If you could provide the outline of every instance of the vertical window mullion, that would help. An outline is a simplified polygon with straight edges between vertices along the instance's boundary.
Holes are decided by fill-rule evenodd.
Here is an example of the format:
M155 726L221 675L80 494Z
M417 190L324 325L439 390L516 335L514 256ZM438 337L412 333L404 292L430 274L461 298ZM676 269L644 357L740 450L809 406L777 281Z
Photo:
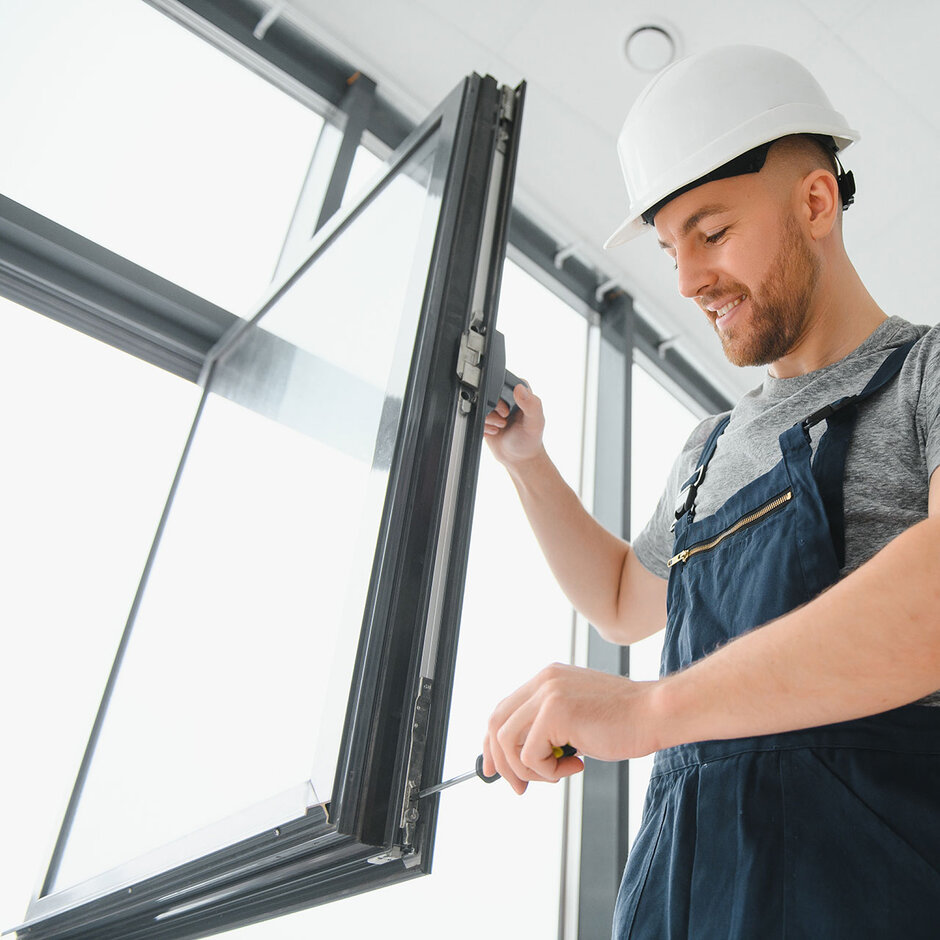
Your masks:
M633 328L633 307L628 297L621 295L611 300L601 323L601 347L599 360L597 424L593 514L601 524L620 537L628 538L630 522L629 478ZM583 783L581 868L580 873L578 937L589 938L604 935L612 921L617 892L628 846L628 762L604 763L591 760L586 766ZM590 630L587 667L625 676L629 670L629 648L605 641L596 631Z
M341 206L358 145L371 117L375 96L375 82L356 72L350 79L347 91L333 118L325 121L316 145L280 255L274 277L276 280L285 271L293 269L314 236Z

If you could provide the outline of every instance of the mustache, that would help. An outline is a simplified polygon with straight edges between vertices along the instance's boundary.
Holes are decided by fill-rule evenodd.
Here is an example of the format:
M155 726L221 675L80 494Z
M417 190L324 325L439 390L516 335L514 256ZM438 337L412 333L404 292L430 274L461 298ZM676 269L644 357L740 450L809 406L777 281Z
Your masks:
M727 282L717 286L705 294L702 294L697 297L697 301L703 309L713 304L717 301L727 297L744 295L750 297L751 295L749 288L739 282ZM707 314L712 312L706 310Z

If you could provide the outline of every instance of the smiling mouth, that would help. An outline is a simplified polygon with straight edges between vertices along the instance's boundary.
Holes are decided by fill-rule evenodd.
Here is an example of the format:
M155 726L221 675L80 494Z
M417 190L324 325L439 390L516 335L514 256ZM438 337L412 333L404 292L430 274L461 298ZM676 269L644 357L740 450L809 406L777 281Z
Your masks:
M743 294L719 308L711 311L717 320L725 316L742 302L747 296Z
M732 313L748 296L747 292L742 292L741 294L717 308L711 306L711 302L707 303L701 303L702 308L712 326L717 330L722 330L726 323L726 321L730 322Z

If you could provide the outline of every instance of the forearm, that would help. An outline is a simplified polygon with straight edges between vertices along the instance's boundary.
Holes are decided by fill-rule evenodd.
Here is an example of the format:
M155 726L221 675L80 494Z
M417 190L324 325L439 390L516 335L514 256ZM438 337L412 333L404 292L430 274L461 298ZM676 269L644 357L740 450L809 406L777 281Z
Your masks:
M690 741L766 734L846 720L886 710L917 700L940 686L940 520L933 516L902 534L857 571L808 604L737 639L687 669L656 683L649 693L655 749Z
M604 633L626 643L624 620L627 599L621 596L625 571L631 550L629 545L606 530L587 512L575 493L564 481L543 449L536 457L508 469L536 538L556 579L573 606Z

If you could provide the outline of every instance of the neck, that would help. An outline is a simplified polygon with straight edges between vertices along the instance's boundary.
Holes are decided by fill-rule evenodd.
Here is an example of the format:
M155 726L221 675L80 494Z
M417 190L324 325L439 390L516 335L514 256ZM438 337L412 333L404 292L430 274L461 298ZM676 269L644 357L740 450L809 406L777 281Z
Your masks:
M869 337L887 317L871 296L848 259L843 255L843 263L834 275L830 268L829 275L820 279L801 336L785 356L769 365L769 374L776 378L788 378L809 373L841 360Z

